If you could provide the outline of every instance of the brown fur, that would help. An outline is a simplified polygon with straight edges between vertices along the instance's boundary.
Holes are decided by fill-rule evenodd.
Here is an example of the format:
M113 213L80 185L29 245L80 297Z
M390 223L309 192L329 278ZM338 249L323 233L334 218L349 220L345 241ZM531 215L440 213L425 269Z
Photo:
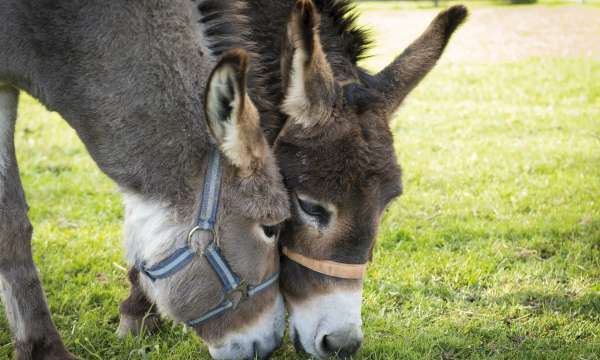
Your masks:
M282 107L284 111L293 118L297 119L301 126L309 128L321 125L321 121L327 121L335 99L335 83L332 70L328 63L322 48L319 35L320 17L311 1L298 1L288 24L286 57L282 60L283 80L286 84L287 95ZM294 88L304 87L303 94L299 94ZM295 64L294 61L301 61L296 56L303 58L302 64Z
M262 16L267 15L276 19L287 11L292 12L286 25L280 53L282 86L284 97L280 99L286 121L280 125L280 131L275 140L275 152L287 187L293 197L295 193L306 194L319 201L334 204L338 212L337 217L331 227L315 228L302 222L297 204L292 207L292 217L282 235L282 243L306 256L352 263L366 262L370 257L380 217L387 204L402 192L401 172L396 159L389 123L393 112L412 88L428 73L442 53L452 33L466 16L466 9L459 5L439 14L425 33L380 74L372 76L356 65L367 43L365 35L352 26L353 17L346 18L350 8L347 1L319 0L287 0L280 2L259 0L248 2L254 40L258 46L259 56L269 59L274 57L272 46L268 49L266 36L277 39L277 22L265 23ZM314 86L306 86L306 98L311 106L322 105L324 99L330 102L322 118L312 118L312 127L303 126L293 109L286 108L285 103L294 73L293 55L299 48L312 55L305 65L305 83L318 78ZM302 276L294 270L295 277L288 277L284 271L283 282L284 290L300 296L299 287L318 278L324 285L347 281L332 279L306 271ZM328 79L333 74L336 84L324 86L322 79ZM309 296L313 293L307 284L302 296ZM285 261L283 267L294 266Z
M393 114L406 96L432 68L441 55L451 35L467 16L467 10L462 6L454 6L438 15L427 30L393 62L377 75L372 75L357 65L369 43L365 32L357 28L350 0L247 0L251 32L250 37L256 46L261 64L267 71L256 75L269 87L268 98L276 107L263 110L271 114L262 124L275 145L274 150L292 201L292 216L281 235L281 244L310 258L358 264L368 261L371 256L381 216L386 206L402 192L401 176L389 124ZM283 292L292 308L315 296L343 289L361 289L361 281L338 279L317 273L283 258L281 282ZM298 195L312 200L323 209L335 208L324 215L308 215L296 199ZM355 335L342 350L352 354L357 348ZM300 50L308 56L303 65L294 60ZM296 343L309 340L297 338Z
M130 198L143 199L143 205L130 211L137 215L144 206L161 218L154 221L173 230L173 249L158 249L154 255L142 252L153 234L131 235L131 263L141 259L151 265L162 259L160 251L171 251L184 244L198 207L209 150L217 141L209 133L202 102L210 71L215 64L218 45L199 34L190 2L183 0L134 1L118 0L106 2L87 1L6 0L0 3L0 278L4 300L19 359L42 358L48 359L69 358L51 318L31 254L31 225L27 216L27 205L19 176L13 141L18 89L28 92L53 111L57 111L75 129L96 163ZM235 272L252 284L259 283L278 268L279 260L276 246L266 242L257 230L261 225L282 222L289 213L289 203L276 162L267 147L263 146L254 155L252 172L240 177L239 160L225 157L217 233L224 254ZM133 297L122 308L126 314L140 315L151 301L156 301L160 311L180 321L195 318L220 301L222 287L203 258L198 257L176 275L155 283L154 291L147 291L142 280L133 286ZM276 285L222 318L211 321L200 330L208 339L217 342L226 332L241 333L253 340L243 326L269 313L272 300L279 294ZM244 111L241 121L258 133L258 112ZM243 135L241 142L248 148L257 144L258 140Z

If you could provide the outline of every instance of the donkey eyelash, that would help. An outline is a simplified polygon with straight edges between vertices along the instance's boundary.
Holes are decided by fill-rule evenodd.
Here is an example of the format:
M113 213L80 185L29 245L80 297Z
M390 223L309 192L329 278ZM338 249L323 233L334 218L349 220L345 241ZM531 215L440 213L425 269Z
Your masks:
M329 221L330 216L330 212L322 206L318 204L306 200L302 200L299 196L296 195L296 200L297 198L298 205L304 213L314 218L318 221L319 225L326 225Z
M325 215L328 213L327 212L322 206L315 204L310 203L299 199L299 202L300 206L307 214L319 217L320 216Z

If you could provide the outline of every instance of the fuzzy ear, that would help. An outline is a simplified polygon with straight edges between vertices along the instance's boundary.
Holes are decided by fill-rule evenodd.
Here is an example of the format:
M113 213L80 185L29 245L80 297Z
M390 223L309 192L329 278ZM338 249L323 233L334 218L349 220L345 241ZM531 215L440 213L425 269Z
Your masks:
M462 4L452 7L441 13L434 19L425 32L388 66L375 76L375 81L377 89L384 97L386 101L385 108L390 112L394 112L408 94L425 76L434 66L442 54L451 36L458 26L463 23L468 14L468 10Z
M209 78L204 103L206 116L209 128L221 150L231 163L239 168L241 176L248 176L261 169L268 155L269 149L260 127L260 120L258 112L247 94L248 55L244 50L234 49L226 52L213 70Z
M292 12L287 29L287 36L282 55L282 72L285 95L282 110L295 122L306 128L321 124L327 121L331 113L335 97L335 82L332 71L322 47L319 34L320 16L311 0L298 0Z

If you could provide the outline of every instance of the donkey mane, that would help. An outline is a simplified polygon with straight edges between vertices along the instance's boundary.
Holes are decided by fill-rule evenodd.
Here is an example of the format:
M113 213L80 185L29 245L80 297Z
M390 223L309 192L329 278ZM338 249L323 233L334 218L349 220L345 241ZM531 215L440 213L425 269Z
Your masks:
M330 18L333 27L337 32L337 38L341 43L345 51L345 55L354 63L355 63L368 57L367 53L371 49L373 42L370 31L358 24L358 13L356 10L356 5L350 0L316 0L315 4L320 13Z
M243 17L246 24L245 35L224 33L228 29L223 29L223 36L231 36L244 42L246 50L253 54L252 69L250 73L249 86L251 95L263 117L262 126L270 142L275 140L285 121L285 117L277 108L282 103L284 94L281 69L281 59L287 26L295 0L236 0L217 5L229 9L233 7L242 13L235 14L239 21ZM321 20L321 34L325 51L335 73L343 78L355 79L368 86L372 79L366 71L357 66L357 62L366 57L372 43L370 33L358 24L355 6L351 0L316 0L315 4L322 15ZM227 10L223 12L223 19L231 17ZM263 9L269 9L268 14Z
M200 16L199 24L205 38L208 42L209 49L214 57L219 57L224 51L234 48L243 48L250 56L251 76L248 77L248 91L255 104L262 114L269 109L273 109L272 98L266 92L268 78L257 75L265 72L265 67L259 56L259 51L248 30L251 25L246 1L238 0L229 1L217 0L193 0Z
M245 4L240 1L202 0L196 0L195 3L200 16L200 23L206 37L209 41L209 47L212 53L216 57L220 56L224 51L233 48L243 48L250 50L253 48L252 43L248 37L244 35L243 29L247 29L249 25L249 20L243 13Z

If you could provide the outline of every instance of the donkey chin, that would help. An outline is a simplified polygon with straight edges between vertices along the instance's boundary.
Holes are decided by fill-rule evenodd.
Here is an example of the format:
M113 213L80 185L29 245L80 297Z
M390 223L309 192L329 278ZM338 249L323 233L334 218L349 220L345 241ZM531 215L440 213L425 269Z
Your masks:
M216 337L209 335L212 331L210 322L199 327L194 327L194 330L207 346L211 357L215 359L266 359L277 349L281 346L283 340L285 329L285 307L283 296L278 292L272 305L262 310L260 315L246 325L238 326L233 329L225 330L225 335ZM162 315L173 319L180 320L172 313L172 309L166 308L160 304L160 299L158 299L158 307ZM221 324L216 327L228 326L225 324ZM218 318L213 321L221 321Z
M218 341L218 343L206 342L211 356L215 359L241 359L268 358L272 352L281 346L285 328L285 308L283 298L279 293L271 309L265 311L263 315L253 323L231 333Z
M361 310L362 289L352 290L340 290L310 297L299 302L288 301L290 335L298 352L304 352L319 358L326 358L332 356L337 356L343 358L348 357L357 352L363 342Z

